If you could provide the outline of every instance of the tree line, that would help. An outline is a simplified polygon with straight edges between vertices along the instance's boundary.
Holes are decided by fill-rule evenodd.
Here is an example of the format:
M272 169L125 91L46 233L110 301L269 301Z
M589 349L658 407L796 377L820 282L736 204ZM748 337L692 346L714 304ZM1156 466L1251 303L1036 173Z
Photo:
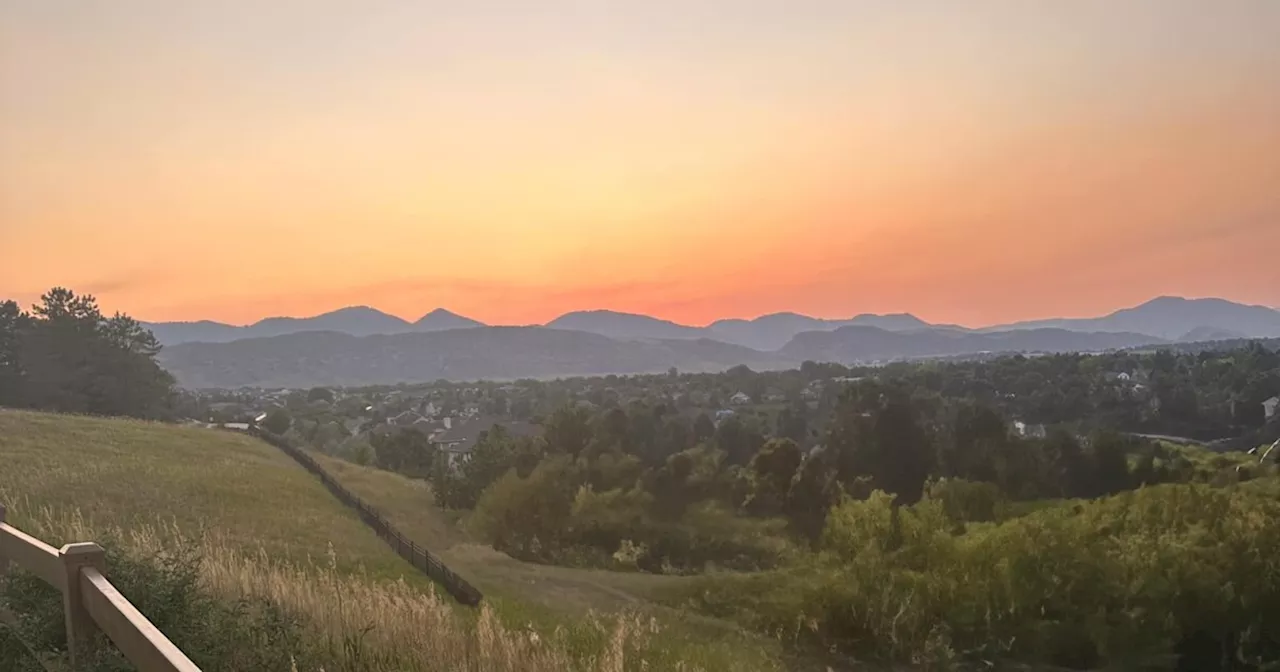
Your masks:
M61 412L163 419L170 417L170 404L175 380L154 361L161 347L151 333L135 320L121 313L104 317L93 296L80 295L63 288L53 288L27 312L12 300L0 302L0 406Z
M1100 497L1158 483L1206 480L1214 475L1181 453L1157 442L1103 430L1082 436L1057 427L1042 438L1018 436L998 410L972 399L951 399L894 382L869 379L847 386L816 439L798 440L785 432L795 421L780 413L771 426L755 415L739 414L714 421L704 412L691 417L665 405L641 402L595 411L567 404L545 418L541 437L512 437L498 425L482 434L465 459L448 460L420 430L405 428L374 435L372 461L379 466L431 481L440 506L468 511L471 529L499 549L526 560L600 567L624 566L654 572L699 572L709 565L749 570L778 566L791 554L818 545L830 511L844 498L862 499L879 490L908 506L931 495L970 520L991 519L1021 502Z

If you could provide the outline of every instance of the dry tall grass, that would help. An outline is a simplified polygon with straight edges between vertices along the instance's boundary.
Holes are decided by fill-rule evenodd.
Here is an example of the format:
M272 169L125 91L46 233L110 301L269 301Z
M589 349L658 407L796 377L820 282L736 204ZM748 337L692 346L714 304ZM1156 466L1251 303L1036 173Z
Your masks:
M202 583L223 599L264 598L300 620L310 634L305 658L325 660L325 669L370 672L458 670L477 672L548 672L568 670L587 672L620 672L653 668L645 658L653 636L661 631L656 621L630 612L603 618L593 614L579 624L539 633L530 628L511 628L501 622L486 604L474 616L455 607L450 599L400 581L388 582L339 571L334 553L327 563L286 564L273 560L265 549L249 554L214 532L195 539L171 523L126 528L91 526L77 509L60 511L46 506L26 511L20 501L14 512L29 533L50 540L113 538L124 544L123 552L138 558L162 558L180 544L199 548ZM702 668L678 661L672 669L694 671Z
M201 555L201 580L211 592L228 600L249 597L267 599L303 623L310 635L299 653L300 669L309 672L305 661L320 661L325 670L359 672L438 670L769 670L778 669L776 643L750 638L733 629L712 634L690 622L664 616L660 622L631 611L550 617L513 599L500 600L500 610L461 608L395 555L310 475L273 447L235 434L136 422L0 410L0 495L16 524L52 543L115 539L121 552L136 558L162 557L178 544L194 545Z

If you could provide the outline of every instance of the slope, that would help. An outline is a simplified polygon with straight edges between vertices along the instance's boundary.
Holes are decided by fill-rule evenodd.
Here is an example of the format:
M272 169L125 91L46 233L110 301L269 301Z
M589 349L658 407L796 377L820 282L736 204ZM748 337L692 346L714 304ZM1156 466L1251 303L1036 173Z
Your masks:
M731 630L714 637L691 632L674 616L665 616L657 634L628 613L586 618L572 617L506 599L472 611L426 590L430 583L390 550L311 475L278 450L249 437L231 433L128 420L80 417L0 409L0 500L8 505L11 523L54 544L95 539L132 557L163 561L176 543L192 547L200 555L200 583L231 605L247 599L267 601L300 624L304 637L294 642L235 642L237 646L287 646L299 656L298 669L340 669L356 672L471 670L478 672L612 671L609 659L628 669L672 669L682 661L692 670L778 670L776 644Z
M1167 339L1177 339L1196 329L1209 328L1242 334L1247 337L1280 337L1280 311L1264 306L1242 304L1216 298L1189 299L1175 296L1162 296L1133 307L1119 310L1104 316L1091 318L1053 319L1022 322L988 328L983 331L1001 331L1044 328L1053 328L1092 332L1135 332Z
M689 584L690 577L578 569L521 562L486 545L471 542L450 516L436 506L430 486L425 482L382 470L357 465L321 454L312 453L334 478L377 508L409 537L428 548L448 565L478 585L487 594L528 601L551 608L584 614L589 609L609 611L637 606L666 592Z
M360 566L379 576L411 578L416 573L307 473L280 452L256 440L236 434L128 420L117 420L0 410L0 500L8 503L13 511L52 516L72 515L77 509L92 528L100 524L136 529L148 526L173 526L187 535L215 537L248 554L262 549L274 557L294 562L325 561L331 549L340 569L354 571Z

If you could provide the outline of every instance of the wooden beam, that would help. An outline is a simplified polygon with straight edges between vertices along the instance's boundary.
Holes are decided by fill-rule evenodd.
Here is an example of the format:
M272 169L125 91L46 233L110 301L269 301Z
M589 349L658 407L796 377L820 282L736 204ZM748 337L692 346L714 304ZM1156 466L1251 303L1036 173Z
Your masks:
M65 586L65 576L58 551L51 546L0 521L0 555L21 567L62 592Z
M85 608L96 624L137 668L141 672L200 672L199 668L124 597L95 567L83 567L80 572L80 590Z
M65 574L65 588L63 592L63 599L68 649L72 668L77 669L91 658L95 635L98 629L84 604L80 578L81 570L92 569L101 572L105 570L105 550L95 543L83 543L69 544L62 547L60 554Z

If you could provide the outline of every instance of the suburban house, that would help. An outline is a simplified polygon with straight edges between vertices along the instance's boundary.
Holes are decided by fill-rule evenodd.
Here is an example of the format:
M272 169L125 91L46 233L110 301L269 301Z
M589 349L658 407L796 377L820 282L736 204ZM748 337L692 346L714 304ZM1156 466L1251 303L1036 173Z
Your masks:
M1043 438L1048 434L1043 424L1029 424L1019 420L1015 420L1012 424L1015 432L1019 437Z
M468 458L480 438L481 434L490 430L495 426L502 426L510 436L517 437L537 436L540 432L542 427L526 422L501 420L491 416L478 416L465 422L451 423L451 427L433 436L431 440L435 448L445 455L450 469L455 469Z
M743 392L738 392L729 398L729 402L734 405L745 405L751 403L751 397Z
M1264 414L1264 418L1269 421L1277 415L1277 407L1280 406L1280 397L1274 396L1263 402Z
M395 426L410 426L423 419L423 416L414 411L409 410L387 419L387 424Z

